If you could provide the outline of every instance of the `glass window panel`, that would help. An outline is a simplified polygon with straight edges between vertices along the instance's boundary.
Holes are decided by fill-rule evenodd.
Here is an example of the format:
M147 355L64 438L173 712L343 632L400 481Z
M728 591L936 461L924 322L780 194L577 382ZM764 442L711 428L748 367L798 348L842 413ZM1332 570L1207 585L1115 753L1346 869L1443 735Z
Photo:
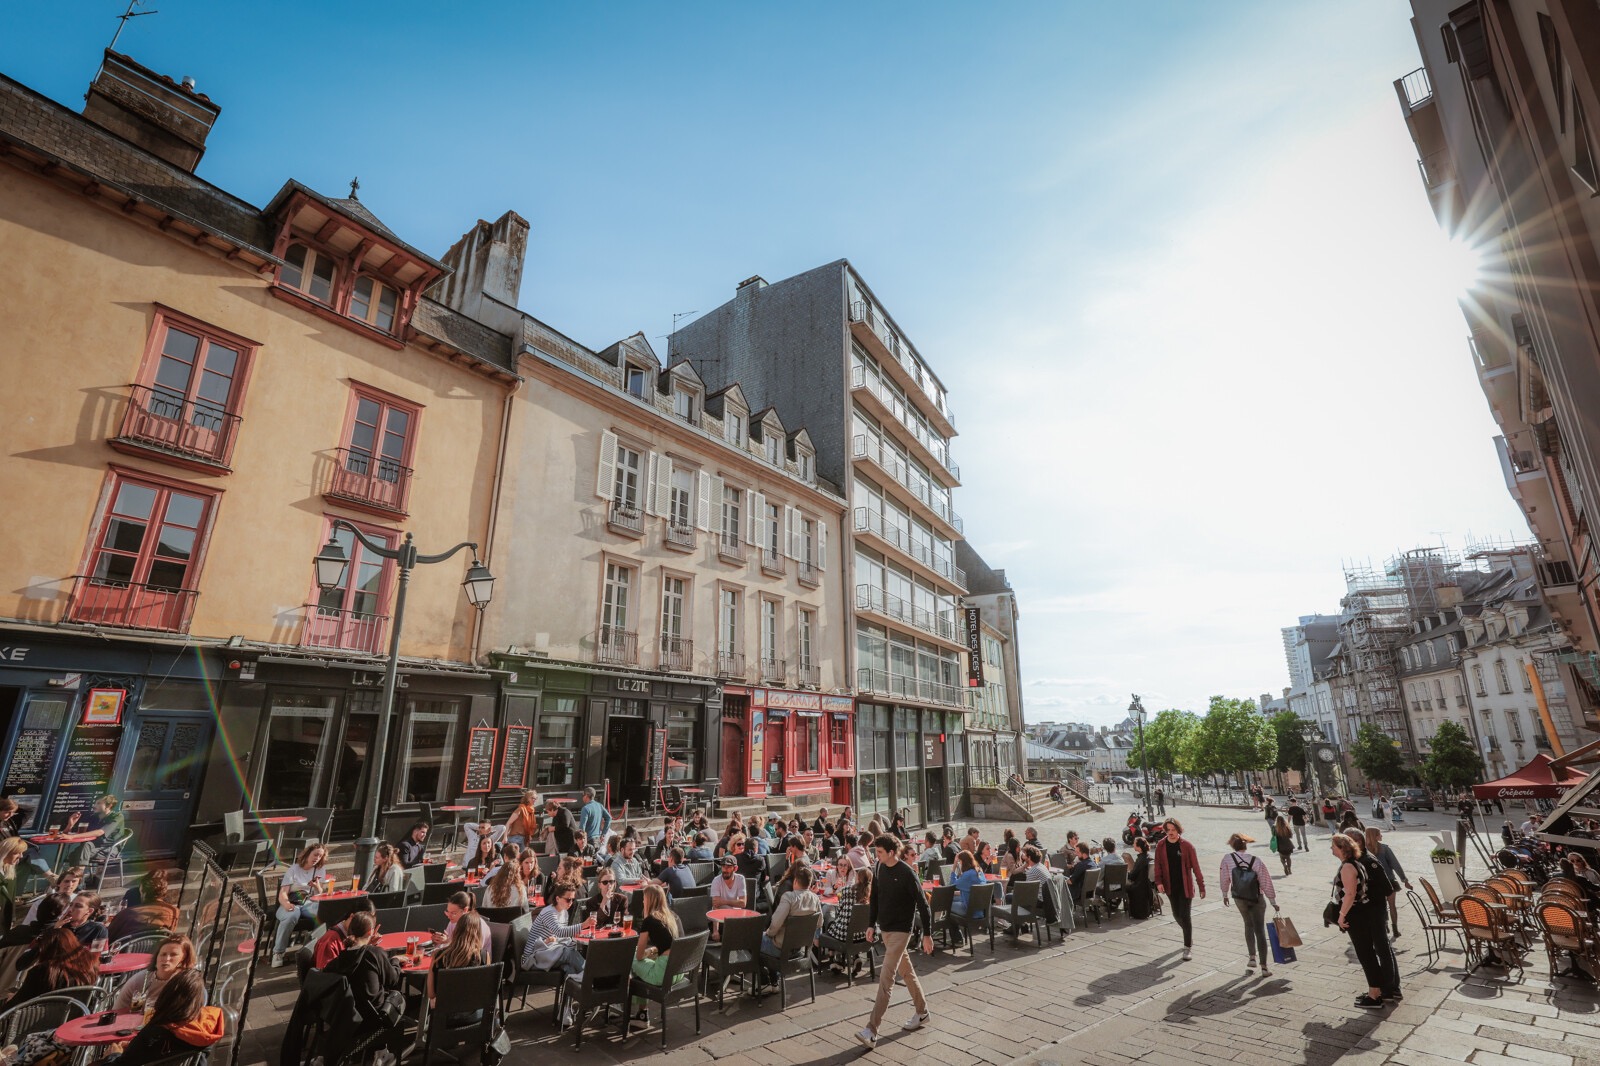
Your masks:
M163 525L156 549L158 555L177 560L188 560L192 554L196 538L195 532L189 529L175 528L169 525Z
M152 790L156 783L156 772L160 765L162 752L165 746L170 724L163 722L147 722L141 728L125 784L125 792L142 792Z
M325 303L330 301L331 297L334 270L332 260L317 254L309 291L312 296Z
M546 714L539 719L538 741L541 746L560 747L575 747L578 718L571 716Z
M162 349L162 355L190 366L196 361L200 342L199 336L168 326Z
M239 356L239 351L212 342L208 347L205 368L208 373L231 379L235 372Z
M379 328L388 331L392 331L397 311L397 295L394 290L387 287L381 287L379 294L379 305L375 323Z
M399 777L400 793L396 798L397 802L433 802L444 799L457 722L456 714L413 713L407 738L405 757ZM418 702L412 705L437 706L443 701Z
M157 559L152 563L145 583L153 588L167 590L179 590L183 588L187 572L186 564L172 561Z
M157 496L157 491L147 486L125 482L119 488L112 510L118 515L140 519L148 519L153 511Z
M145 524L112 517L108 522L102 545L106 549L121 552L137 553L141 548L146 528Z
M124 584L132 582L135 562L134 557L102 553L97 561L93 576L96 581L113 584Z
M303 279L306 254L306 248L301 245L292 245L288 250L285 256L285 264L280 272L280 279L283 284L296 289L304 289Z
M175 492L170 494L164 512L164 520L166 524L194 529L199 527L204 510L205 501L201 498Z
M265 753L260 763L262 770L256 805L261 809L296 808L312 804L316 772L321 762L329 732L334 696L276 696L270 710Z
M359 277L353 286L351 300L351 316L365 321L369 319L373 281L367 277Z

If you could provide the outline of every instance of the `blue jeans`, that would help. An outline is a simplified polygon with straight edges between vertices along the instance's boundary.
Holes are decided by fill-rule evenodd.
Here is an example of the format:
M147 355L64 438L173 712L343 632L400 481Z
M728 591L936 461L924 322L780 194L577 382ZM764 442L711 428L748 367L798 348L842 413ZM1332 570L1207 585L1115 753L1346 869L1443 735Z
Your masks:
M299 907L279 907L277 913L277 925L274 941L274 953L281 954L286 951L295 926L302 916L315 918L319 906L313 901L308 900Z

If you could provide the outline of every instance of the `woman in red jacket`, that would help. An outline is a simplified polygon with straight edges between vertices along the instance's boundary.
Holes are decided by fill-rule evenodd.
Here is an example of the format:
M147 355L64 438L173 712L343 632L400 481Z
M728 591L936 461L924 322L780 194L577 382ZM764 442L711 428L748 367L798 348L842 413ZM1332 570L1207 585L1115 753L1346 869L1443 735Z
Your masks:
M1154 883L1157 890L1167 895L1171 905L1171 912L1183 931L1184 947L1182 958L1186 962L1192 958L1192 926L1189 914L1193 897L1205 898L1205 884L1193 844L1182 838L1182 826L1175 818L1167 818L1162 825L1166 836L1155 843Z

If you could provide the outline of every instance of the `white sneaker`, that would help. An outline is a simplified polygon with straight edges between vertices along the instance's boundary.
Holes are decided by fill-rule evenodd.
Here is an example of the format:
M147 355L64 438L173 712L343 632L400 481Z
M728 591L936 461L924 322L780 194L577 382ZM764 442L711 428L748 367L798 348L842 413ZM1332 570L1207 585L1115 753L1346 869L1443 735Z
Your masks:
M1271 971L1264 963L1260 970L1262 978L1271 976Z
M1183 952L1182 957L1182 961L1190 961L1192 957L1191 949L1186 947Z
M271 968L281 968L285 963L284 958L284 954L280 952L273 952L271 960Z
M868 1050L875 1049L878 1037L876 1032L869 1027L861 1029L856 1035L856 1040Z
M903 1030L913 1031L921 1028L929 1019L930 1015L926 1013L914 1013L902 1026Z
M1247 971L1254 971L1257 964L1254 957L1247 958L1247 965L1246 967Z

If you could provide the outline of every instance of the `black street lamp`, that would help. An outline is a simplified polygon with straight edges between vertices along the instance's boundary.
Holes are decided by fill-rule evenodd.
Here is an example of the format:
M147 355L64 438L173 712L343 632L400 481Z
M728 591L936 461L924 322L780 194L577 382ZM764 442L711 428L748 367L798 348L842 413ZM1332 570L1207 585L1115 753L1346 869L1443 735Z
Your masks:
M1133 694L1129 712L1135 718L1141 756L1141 767L1143 774L1145 807L1153 814L1154 810L1149 771L1149 753L1144 741L1143 727L1146 713L1138 694Z
M408 531L398 549L368 539L355 525L336 519L331 526L329 540L313 560L318 585L324 592L338 588L343 581L349 560L337 537L339 530L348 531L369 553L398 563L398 584L377 731L369 755L370 771L363 822L363 839L356 843L370 848L376 845L387 740L397 685L398 659L410 573L417 565L444 562L464 549L472 549L473 559L462 584L469 603L480 611L486 608L492 596L494 577L478 558L478 544L465 541L444 552L430 555L419 553Z

